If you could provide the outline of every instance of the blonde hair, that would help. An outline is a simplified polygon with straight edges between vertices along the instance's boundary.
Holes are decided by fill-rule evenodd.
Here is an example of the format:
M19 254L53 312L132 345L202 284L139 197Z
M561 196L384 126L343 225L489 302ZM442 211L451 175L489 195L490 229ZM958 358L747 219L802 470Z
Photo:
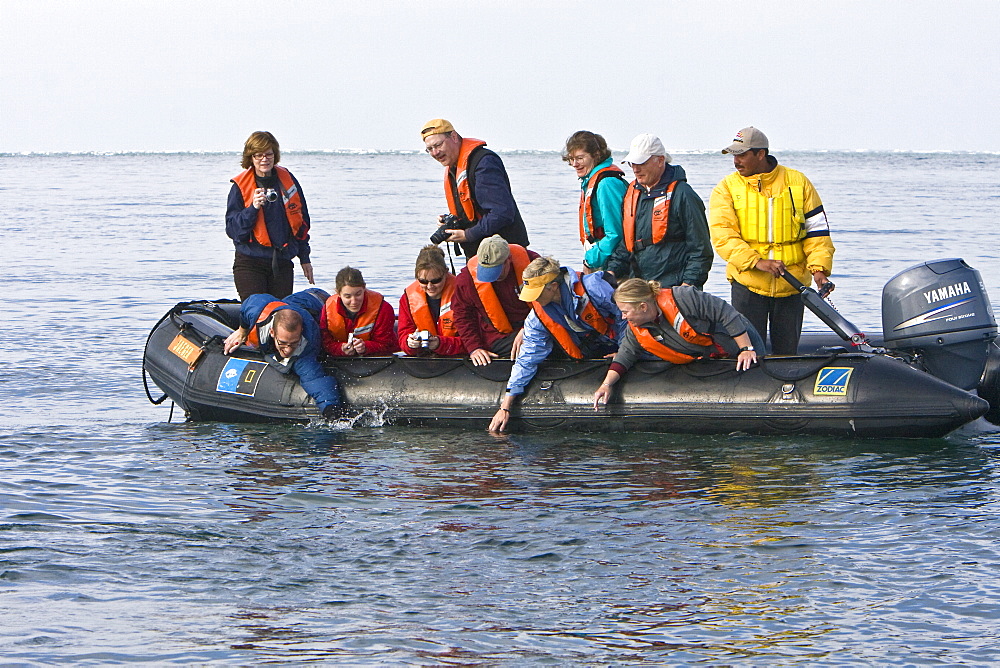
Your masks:
M552 273L560 273L562 267L557 260L550 256L536 258L530 262L524 270L522 274L522 279L528 279Z
M241 165L245 170L252 166L252 156L256 153L263 153L268 150L272 150L274 154L273 164L276 165L280 162L280 152L278 142L272 133L265 131L254 131L246 141L244 146Z
M622 282L615 291L613 297L616 302L629 303L655 302L661 290L661 284L657 281L648 281L638 278L632 278Z

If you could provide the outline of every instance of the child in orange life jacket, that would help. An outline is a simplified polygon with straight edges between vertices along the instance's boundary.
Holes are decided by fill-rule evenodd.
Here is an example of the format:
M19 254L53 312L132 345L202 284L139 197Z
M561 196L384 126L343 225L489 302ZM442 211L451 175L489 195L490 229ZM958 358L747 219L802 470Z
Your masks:
M464 356L466 351L458 332L452 307L455 289L455 276L448 272L443 250L432 244L422 248L417 257L414 274L415 280L405 290L400 300L397 339L400 349L408 355Z
M395 313L380 293L366 289L366 284L360 271L349 266L340 270L336 277L336 293L328 299L320 318L323 347L331 356L344 356L367 355L371 356L390 355L399 349L394 334Z
M757 351L763 351L763 341L748 320L724 300L689 286L662 289L658 282L634 278L620 283L613 297L629 326L603 382L594 395L594 410L610 396L612 387L640 357L660 359L676 364L686 364L705 357L736 357L736 371L745 371L757 360Z

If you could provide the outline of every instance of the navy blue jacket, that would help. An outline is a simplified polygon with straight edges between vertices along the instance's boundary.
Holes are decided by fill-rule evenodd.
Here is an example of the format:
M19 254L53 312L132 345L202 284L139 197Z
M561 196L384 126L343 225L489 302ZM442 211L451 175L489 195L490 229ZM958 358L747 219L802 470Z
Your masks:
M509 242L527 247L529 243L528 235L512 193L508 175L500 157L489 149L477 148L469 162L476 159L475 153L481 153L472 175L470 192L477 211L482 216L476 224L466 230L467 241L460 244L466 257L475 256L482 239L498 234Z
M303 322L302 336L306 341L305 347L289 366L296 373L303 388L316 402L321 413L327 406L340 404L341 400L339 387L336 380L327 374L318 360L317 355L321 349L321 333L317 322L310 312L315 296L308 289L291 295L284 300L279 300L270 294L253 294L242 303L240 314L240 324L249 331L255 325L267 304L274 301L284 301L286 305L277 307L275 310L291 309L299 313ZM261 351L268 356L277 353L270 336L261 346ZM280 364L270 364L281 372L287 372L288 367Z
M277 248L279 258L290 261L297 256L302 264L310 264L310 248L308 234L304 240L294 239L281 198L274 202L265 202L262 207L269 237L273 247L267 247L260 244L253 238L253 229L256 223L258 212L252 205L245 207L243 196L238 186L233 182L227 201L226 224L227 235L233 240L237 252L250 257L268 259L272 258L273 248ZM297 179L292 175L301 199L303 218L306 224L311 223L304 193Z

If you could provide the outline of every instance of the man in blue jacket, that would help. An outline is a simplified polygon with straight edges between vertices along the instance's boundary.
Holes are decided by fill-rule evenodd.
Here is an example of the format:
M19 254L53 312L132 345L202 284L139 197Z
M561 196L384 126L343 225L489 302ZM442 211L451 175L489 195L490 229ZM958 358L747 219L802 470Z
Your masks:
M263 353L270 366L282 373L295 372L303 388L316 402L318 408L325 418L336 417L341 400L338 382L326 373L316 356L321 349L321 335L314 313L318 313L328 295L317 287L292 294L282 301L269 294L253 294L243 302L240 312L240 327L225 340L224 353L228 355L248 341Z
M448 120L434 119L424 124L421 130L426 152L445 167L444 178L444 190L450 213L458 219L445 241L458 243L468 259L475 255L482 240L497 234L511 243L525 247L529 245L528 235L512 193L509 179L502 161L498 155L485 147L487 143L481 140L461 137ZM443 215L438 222L445 223Z
M489 427L490 431L503 431L506 427L514 400L523 393L535 374L539 365L556 350L561 350L566 356L576 359L598 358L615 353L627 326L613 298L614 290L613 277L603 271L582 275L567 267L562 267L551 256L534 259L523 272L523 284L519 296L522 301L532 302L532 309L524 323L522 343L517 353L507 386L507 391Z

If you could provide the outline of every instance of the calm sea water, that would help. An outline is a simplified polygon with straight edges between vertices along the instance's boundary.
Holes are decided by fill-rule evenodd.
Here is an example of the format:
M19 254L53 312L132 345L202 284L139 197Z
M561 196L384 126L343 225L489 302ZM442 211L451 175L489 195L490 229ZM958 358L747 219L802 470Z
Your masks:
M0 657L2 665L284 663L459 665L702 663L716 665L988 664L1000 660L995 612L1000 602L1000 504L997 493L1000 433L980 423L942 440L846 441L806 437L551 434L506 437L379 425L355 428L189 424L146 401L139 370L147 331L170 305L185 299L234 297L223 217L229 178L239 171L237 155L0 156L6 329L0 345ZM811 176L827 206L837 248L834 301L846 317L877 332L881 286L896 272L927 258L962 257L982 272L996 310L1000 305L998 156L982 154L779 153L779 159ZM443 211L439 167L423 154L288 154L283 161L303 183L314 222L313 263L322 286L346 263L361 268L372 287L395 297L411 279L413 258ZM506 154L505 159L535 248L576 265L575 178L554 153ZM703 197L731 166L721 154L675 155ZM706 288L727 295L721 263Z

